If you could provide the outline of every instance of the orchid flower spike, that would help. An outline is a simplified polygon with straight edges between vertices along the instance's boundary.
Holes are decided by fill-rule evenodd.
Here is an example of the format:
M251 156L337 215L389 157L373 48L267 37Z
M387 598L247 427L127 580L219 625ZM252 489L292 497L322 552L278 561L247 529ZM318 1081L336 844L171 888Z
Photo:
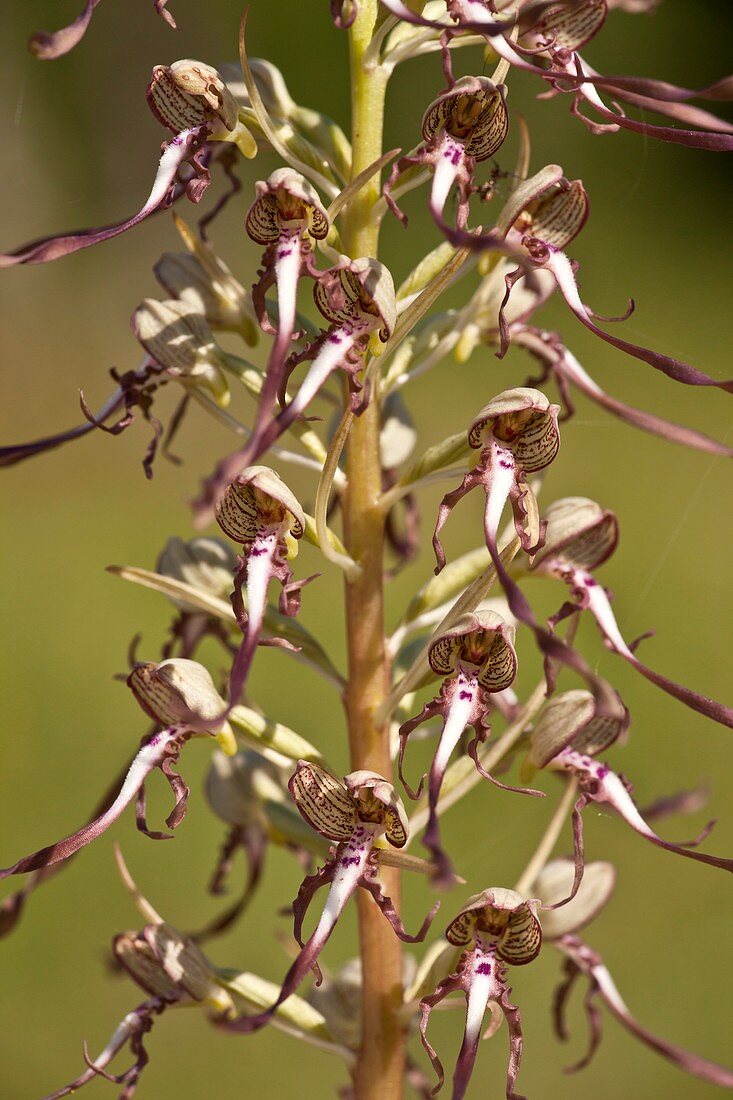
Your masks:
M573 811L575 878L571 898L577 892L583 875L584 857L582 811L589 804L608 805L636 832L656 846L693 860L733 872L733 859L723 858L696 851L696 847L709 834L712 822L694 840L677 844L663 840L651 828L642 816L631 795L631 785L595 756L616 741L624 726L597 715L595 701L589 692L578 690L560 694L548 700L532 733L529 761L535 766L572 774L579 782L580 792Z
M595 579L594 570L605 562L615 550L618 539L618 525L615 515L587 498L566 498L553 503L545 513L546 528L545 545L540 550L529 568L537 574L561 579L570 587L574 602L567 602L550 621L551 626L580 609L588 609L596 620L606 645L611 651L622 657L647 679L691 708L733 729L733 710L680 685L649 668L638 659L623 639L612 611L608 593Z
M186 389L201 388L209 392L220 407L227 407L232 397L223 370L223 360L207 321L198 306L188 301L145 299L133 314L131 322L134 334L146 351L167 375L180 381Z
M431 1011L452 992L464 992L467 1005L465 1031L453 1078L453 1100L461 1100L466 1093L473 1070L486 1009L490 1009L491 1021L485 1037L492 1037L504 1017L509 1028L510 1052L506 1084L506 1100L521 1100L515 1089L522 1053L522 1032L520 1011L510 1001L511 990L507 983L505 965L527 965L538 956L542 941L542 930L537 913L538 899L525 900L511 889L491 888L473 896L449 925L445 934L450 944L463 949L456 971L441 981L434 993L422 999L420 1029L422 1041L438 1077L437 1093L444 1083L444 1070L439 1057L427 1038L427 1028Z
M214 737L229 753L237 750L233 735L225 720L226 707L207 671L196 662L178 658L156 663L138 664L128 678L128 684L141 707L162 729L143 739L116 795L97 816L73 834L20 860L9 868L0 869L0 880L12 875L41 870L63 862L104 833L121 815L132 801L136 799L136 821L138 829L154 839L169 838L171 834L148 830L146 820L145 781L156 768L163 773L175 798L175 804L165 823L174 830L184 818L190 791L182 777L173 770L184 744L194 736Z
M561 905L561 899L567 897L574 877L573 860L564 858L551 860L542 870L531 888L532 894L543 900L543 911L541 919L544 941L548 942L565 956L564 977L555 994L553 1012L556 1035L565 1042L570 1037L565 1016L568 999L576 980L584 976L589 981L584 1003L589 1030L588 1052L566 1072L575 1072L588 1065L599 1047L602 1037L602 1019L595 1001L599 1000L631 1035L687 1073L724 1088L733 1088L733 1072L657 1037L636 1021L626 1005L600 955L576 935L594 919L611 898L617 872L611 863L594 862L587 865L583 882L574 898L567 905Z
M274 281L277 289L278 317L275 341L271 350L253 434L255 441L271 419L277 396L282 389L284 362L292 340L295 326L298 282L304 274L318 280L319 273L315 266L312 242L325 239L329 231L329 218L316 192L303 176L288 167L276 170L266 181L256 183L257 196L246 217L246 230L251 239L265 247L262 266L253 290L253 298L258 319L264 331L273 331L267 315L265 293Z
M300 605L300 590L307 581L294 582L288 560L297 555L297 543L305 529L305 515L298 501L276 472L265 466L249 466L229 486L216 508L216 519L224 533L243 548L235 574L232 604L236 617L244 635L230 674L229 691L230 705L239 701L262 629L270 580L276 578L282 586L279 610L286 615L296 615ZM245 614L242 585L246 585L247 609Z
M302 817L320 835L336 843L332 856L315 874L306 877L293 904L294 934L302 949L286 976L277 1000L266 1012L227 1023L228 1030L252 1033L267 1024L282 1003L292 995L311 969L320 977L317 961L348 901L359 886L368 891L401 940L412 943L423 940L439 906L434 905L415 937L406 932L391 899L384 894L378 881L379 865L374 843L382 837L395 848L403 848L407 841L407 817L401 801L392 785L377 773L364 770L349 773L342 783L317 765L301 760L289 783L291 795ZM310 903L318 889L330 883L324 909L314 931L304 944L302 937L302 925Z
M541 270L549 270L571 311L585 327L608 343L631 356L645 362L674 380L686 385L714 386L733 393L733 380L716 380L694 367L662 354L626 341L600 328L593 319L598 315L581 301L576 279L577 264L569 259L564 250L586 223L589 208L588 197L581 180L567 181L559 167L549 166L522 186L522 192L528 199L517 213L507 236L507 243L519 245L526 251L528 261ZM506 292L500 318L502 338L500 357L507 351L510 331L503 314L515 283L525 276L525 267L522 263L516 270L506 276ZM624 317L609 320L624 321L635 307L632 300Z
M480 452L476 466L466 474L458 488L446 494L440 504L433 539L433 546L437 560L436 573L441 572L446 560L439 534L453 508L472 489L482 485L486 496L484 527L486 543L493 560L498 557L497 542L498 528L507 498L511 501L517 532L526 553L534 554L543 541L535 499L526 481L526 475L540 471L552 462L559 450L560 438L557 421L560 408L539 391L531 388L517 388L504 391L483 408L473 421L468 432L468 441L471 447Z
M508 114L505 103L506 89L504 85L495 85L485 77L469 77L460 78L430 105L423 118L422 129L424 145L415 152L399 159L393 166L390 177L384 188L384 196L391 210L404 224L407 220L390 195L399 177L407 168L427 168L434 173L429 204L432 216L440 228L450 236L450 230L444 218L444 208L453 189L457 185L459 196L456 229L461 232L467 225L469 197L474 189L473 178L476 163L490 158L501 146L508 132Z
M490 732L489 712L492 694L506 690L514 681L517 669L517 659L514 647L514 629L495 612L485 611L462 616L451 630L438 636L430 646L428 658L432 671L444 679L438 696L426 704L418 715L408 720L400 727L399 772L402 781L411 797L418 798L422 792L425 776L421 779L417 792L411 789L403 777L403 759L408 737L416 728L432 718L441 716L443 726L430 770L428 787L429 817L423 843L432 853L436 868L435 875L438 885L447 888L454 880L451 862L441 846L438 805L443 779L451 756L465 730L472 726L475 735L467 750L481 775L502 789L535 795L540 793L523 788L507 787L483 769L478 754L478 749Z

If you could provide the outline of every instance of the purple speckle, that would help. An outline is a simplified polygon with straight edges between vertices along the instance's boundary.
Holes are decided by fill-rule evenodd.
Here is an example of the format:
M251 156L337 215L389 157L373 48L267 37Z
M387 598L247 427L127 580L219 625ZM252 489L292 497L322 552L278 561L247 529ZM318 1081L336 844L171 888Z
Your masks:
M477 965L476 970L476 974L487 975L491 975L491 964L488 962L482 962Z

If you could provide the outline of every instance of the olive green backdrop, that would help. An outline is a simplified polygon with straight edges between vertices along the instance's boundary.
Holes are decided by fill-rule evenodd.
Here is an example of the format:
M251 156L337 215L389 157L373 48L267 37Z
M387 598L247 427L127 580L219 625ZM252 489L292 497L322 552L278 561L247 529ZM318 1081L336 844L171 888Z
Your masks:
M232 440L194 410L178 439L181 467L160 460L150 483L139 465L149 434L141 423L117 440L101 434L2 473L0 865L77 828L147 727L117 674L125 670L127 643L139 631L142 657L156 656L170 612L162 597L126 585L103 570L111 562L152 566L168 534L191 536L186 501ZM28 34L72 19L81 0L5 1L0 72L4 199L0 219L0 247L11 248L37 235L115 220L137 210L153 179L161 134L144 101L151 65L191 55L215 65L235 58L239 6L229 0L171 0L179 32L159 21L147 0L104 0L81 47L57 63L38 63L24 51ZM537 84L511 75L509 104L527 115L533 136L533 167L557 160L590 190L593 217L571 251L581 262L583 298L603 313L620 313L631 294L638 303L623 335L690 361L719 377L730 376L729 196L724 158L625 134L593 138L568 112L569 101L536 102ZM95 1053L141 995L128 980L109 976L106 951L112 935L139 922L114 870L110 843L117 837L142 888L172 924L189 929L216 911L203 889L223 832L199 792L209 753L199 744L183 753L183 772L193 789L189 813L174 841L156 845L135 832L132 813L31 900L18 932L0 944L0 1098L33 1100L81 1072L83 1038ZM546 498L587 494L618 511L623 532L619 552L602 572L627 639L655 627L643 653L649 664L713 697L730 699L730 507L726 464L635 432L581 400L577 416L564 431L562 454L547 478ZM587 936L604 957L638 1019L661 1035L731 1065L730 880L720 872L654 849L610 816L586 814L588 856L613 859L621 869L615 899ZM47 266L1 273L3 371L0 434L3 443L33 438L78 422L77 389L95 405L109 392L108 368L130 369L140 360L128 318L143 296L159 293L150 269L162 250L178 248L170 217L159 217L129 235ZM171 1012L158 1023L148 1045L152 1058L138 1091L142 1099L328 1095L345 1079L340 1064L270 1029L249 1039L221 1035L196 1012ZM635 719L630 744L610 757L634 782L640 803L700 782L711 785L709 808L698 816L659 823L665 837L693 836L707 816L721 818L707 849L733 856L729 734L663 695L604 650L591 623L581 633L587 655L622 691ZM679 1073L606 1019L606 1038L591 1068L575 1078L561 1073L584 1050L585 1024L574 1012L575 1039L566 1050L551 1037L549 1005L560 959L548 948L534 965L511 974L526 1029L520 1088L534 1099L712 1097L715 1089ZM669 0L651 17L614 14L586 56L600 70L644 74L699 87L725 73L732 21L728 2ZM281 66L295 98L348 122L346 39L330 25L324 2L252 3L250 51ZM443 902L446 921L472 890L515 881L552 808L481 786L445 822L445 836L470 884ZM684 388L592 338L558 302L544 313L602 385L632 402L731 440L731 403L720 391ZM448 361L409 393L424 444L460 429L493 394L526 378L529 363L516 351L501 365L486 348L463 367ZM253 696L273 714L319 744L337 769L348 770L339 700L280 651L264 650L252 678ZM242 925L210 948L213 960L279 979L287 965L276 935L287 935L290 922L274 914L295 895L301 876L293 859L274 852L263 888ZM438 59L404 65L390 87L387 147L415 143L423 108L442 85ZM214 229L214 243L245 284L253 279L257 257L241 226L253 183L277 165L264 155L241 169L245 189ZM386 222L383 257L399 279L439 237L424 213L424 192L409 200L410 232ZM343 656L338 579L329 568L304 594L303 622L323 634L337 661ZM505 1030L480 1050L471 1096L501 1097L507 1052ZM433 567L429 553L402 574L388 594L391 622ZM432 1037L448 1066L460 1040L460 1012L435 1017ZM448 548L454 554L480 541L469 506L449 524ZM333 937L328 962L345 961L356 945L351 915ZM426 884L409 882L406 923L417 922L429 901ZM539 668L529 638L520 635L523 687L533 683ZM536 584L537 609L549 612L565 592ZM288 479L311 500L314 486L298 474ZM101 1080L89 1087L89 1097L115 1094ZM429 530L438 493L425 500ZM318 568L306 549L302 569ZM152 816L166 806L155 794Z

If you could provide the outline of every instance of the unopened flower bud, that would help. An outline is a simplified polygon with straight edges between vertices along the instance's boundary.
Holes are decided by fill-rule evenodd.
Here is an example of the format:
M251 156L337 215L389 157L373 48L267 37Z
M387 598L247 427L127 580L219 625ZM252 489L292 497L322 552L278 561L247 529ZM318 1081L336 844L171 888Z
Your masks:
M628 717L620 701L618 716L597 716L595 700L590 692L582 689L576 689L556 695L547 702L531 734L530 762L536 767L543 768L564 749L569 747L586 755L595 756L613 744L625 730L628 723Z
M547 939L556 939L563 935L577 932L593 920L609 900L615 886L616 870L611 863L598 861L585 864L582 880L575 896L568 902L555 908L548 908L569 897L575 879L575 864L571 858L557 858L545 865L532 886L532 893L541 899L544 910L541 917L543 933Z
M240 333L249 346L257 344L259 329L255 320L251 297L234 276L226 264L209 249L206 253L206 262L202 262L197 248L197 254L185 253L164 253L155 266L154 270L158 280L166 292L192 308L193 312L204 316L209 325L214 328Z
M201 386L210 391L219 405L225 408L230 402L230 392L222 367L222 357L203 313L190 302L172 300L162 301L146 298L132 316L132 326L136 337L148 353L167 371L186 385Z
M167 542L157 561L156 572L182 582L197 590L225 600L231 591L231 578L236 565L236 555L229 545L221 540L208 537L200 537L187 541L172 536ZM181 600L173 601L185 611L196 612L200 609Z

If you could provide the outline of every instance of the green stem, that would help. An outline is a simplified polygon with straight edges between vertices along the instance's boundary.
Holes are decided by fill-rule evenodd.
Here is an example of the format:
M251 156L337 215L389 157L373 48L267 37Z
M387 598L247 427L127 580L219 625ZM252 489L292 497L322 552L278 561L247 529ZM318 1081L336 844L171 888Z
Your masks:
M374 769L390 779L392 774L387 725L376 723L375 713L385 698L389 682L389 661L385 644L383 593L384 514L380 508L381 472L379 453L380 418L376 397L354 421L349 436L347 455L348 488L343 499L344 532L348 553L360 564L361 574L346 581L346 622L349 672L345 696L352 769ZM359 932L362 969L362 1041L354 1073L356 1100L398 1100L403 1094L405 1058L405 1033L399 1014L402 998L402 945L370 897L359 890ZM358 15L349 33L351 66L353 179L381 156L386 79L380 68L365 68L363 61L378 16L378 0L360 0ZM347 205L340 229L344 248L351 257L377 256L379 226L372 213L380 192L379 174L372 177ZM381 872L384 889L399 907L401 882L399 869L385 867Z

